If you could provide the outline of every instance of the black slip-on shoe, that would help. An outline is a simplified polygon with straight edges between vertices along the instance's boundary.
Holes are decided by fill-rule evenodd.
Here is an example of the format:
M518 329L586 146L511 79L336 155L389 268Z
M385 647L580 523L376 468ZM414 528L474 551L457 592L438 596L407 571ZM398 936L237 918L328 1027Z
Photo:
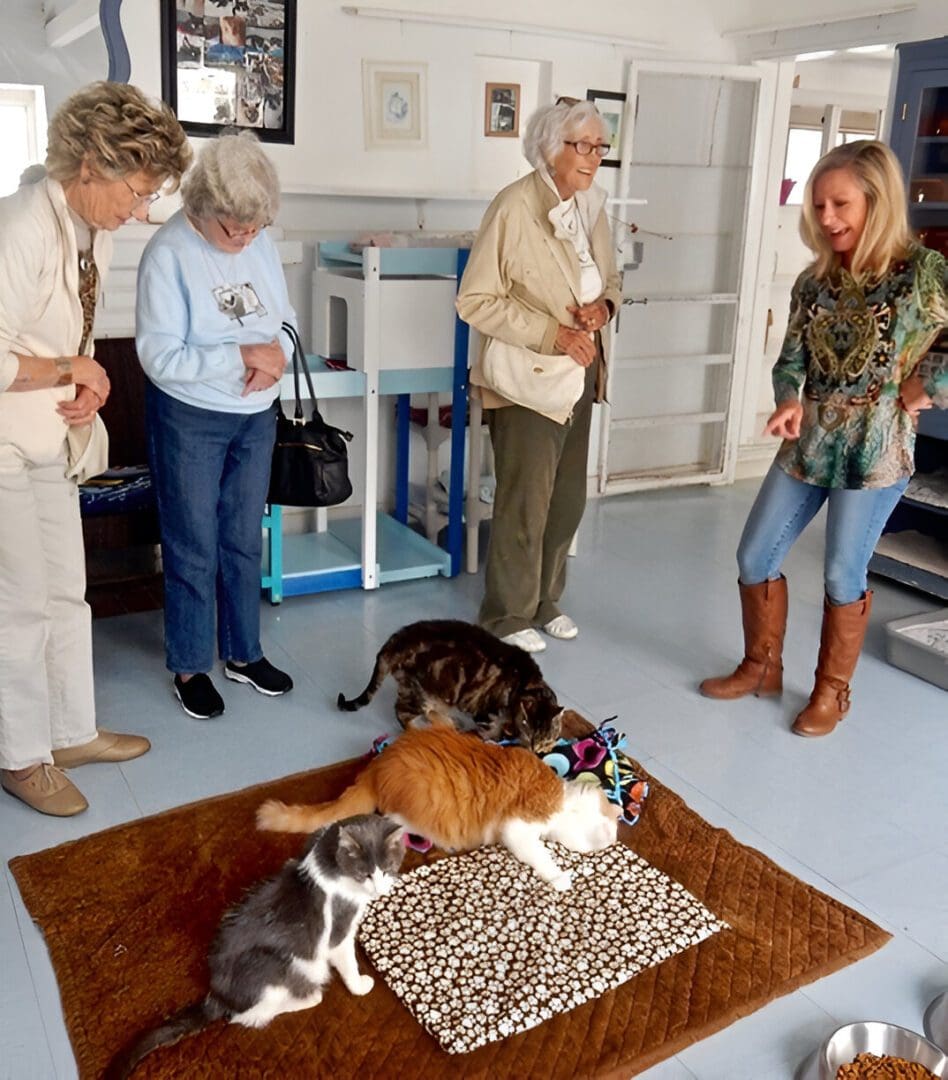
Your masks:
M224 665L224 674L229 679L250 685L260 693L270 696L279 696L293 689L293 682L290 676L274 667L266 658L262 657L258 660L240 666L229 660Z
M197 719L208 719L221 715L224 711L224 702L207 673L197 673L184 682L178 674L174 676L174 691L184 710L191 717Z

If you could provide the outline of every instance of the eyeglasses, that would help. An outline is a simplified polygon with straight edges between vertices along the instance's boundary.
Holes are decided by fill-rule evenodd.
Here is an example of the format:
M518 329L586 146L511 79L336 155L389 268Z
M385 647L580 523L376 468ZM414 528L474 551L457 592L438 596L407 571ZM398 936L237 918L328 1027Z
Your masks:
M555 102L555 105L565 104L569 107L572 107L580 103L580 99L569 96L558 96Z
M586 156L594 152L600 159L606 156L609 152L611 148L611 144L605 143L593 144L584 140L572 141L568 140L564 140L564 144L572 146L577 154L581 156Z
M160 192L155 192L144 195L139 194L123 176L122 181L133 195L135 198L134 206L145 205L151 205L160 198Z
M218 217L216 221L228 239L233 240L252 238L270 225L270 222L239 229L231 229Z

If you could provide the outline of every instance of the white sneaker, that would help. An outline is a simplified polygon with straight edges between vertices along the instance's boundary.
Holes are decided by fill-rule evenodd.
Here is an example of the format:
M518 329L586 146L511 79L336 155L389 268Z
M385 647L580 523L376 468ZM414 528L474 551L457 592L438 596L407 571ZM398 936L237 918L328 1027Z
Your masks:
M515 646L529 653L537 653L546 650L546 643L535 629L527 628L504 636L500 640L507 644Z
M568 616L564 614L560 614L542 626L543 631L554 638L562 640L569 640L577 637L579 630L575 622Z

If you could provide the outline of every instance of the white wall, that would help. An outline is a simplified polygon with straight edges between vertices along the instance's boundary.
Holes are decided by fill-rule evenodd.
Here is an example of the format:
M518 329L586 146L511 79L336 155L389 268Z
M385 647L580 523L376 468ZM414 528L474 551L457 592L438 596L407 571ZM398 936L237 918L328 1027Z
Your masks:
M796 0L791 7L782 0L709 0L713 21L723 31L770 25L791 26L819 25L892 10L903 5L875 0ZM900 16L906 34L901 41L923 40L948 34L948 7L943 0L915 0L914 10ZM821 32L825 41L829 32L825 27ZM859 44L853 40L848 44Z
M518 141L482 138L483 75L498 73L485 81L505 81L505 72L546 74L551 92L584 97L587 88L622 90L628 58L643 54L727 60L734 50L715 33L702 0L669 0L632 13L599 0L579 8L563 2L521 4L513 14L509 5L496 3L418 4L415 9L457 13L482 19L564 26L663 42L668 50L658 52L560 37L349 16L330 0L304 0L300 3L297 87L297 141L293 147L275 146L272 151L286 191L389 189L408 192L495 191L522 169ZM362 59L427 63L428 148L365 149L362 106ZM126 1L123 18L132 61L132 81L151 93L160 93L159 8L157 0L134 0L134 19L130 18L131 0Z
M0 82L42 84L46 87L47 107L50 115L64 98L80 86L95 79L105 79L108 69L107 53L101 34L95 33L86 35L64 49L49 49L46 42L44 13L41 0L2 0L2 32L0 36Z

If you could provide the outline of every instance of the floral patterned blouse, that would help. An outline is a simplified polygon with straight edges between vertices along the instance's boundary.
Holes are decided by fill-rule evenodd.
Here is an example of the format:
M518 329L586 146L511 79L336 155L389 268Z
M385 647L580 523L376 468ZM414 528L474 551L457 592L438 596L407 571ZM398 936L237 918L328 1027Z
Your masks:
M915 244L905 259L894 264L878 284L854 279L844 268L821 282L807 269L794 282L787 333L772 375L777 405L799 397L802 388L803 415L800 439L783 441L776 462L789 476L817 486L854 489L887 487L912 474L914 465L915 424L898 402L901 382L918 371L937 407L948 407L948 364L936 353L918 366L941 329L948 324L948 265L942 254Z

